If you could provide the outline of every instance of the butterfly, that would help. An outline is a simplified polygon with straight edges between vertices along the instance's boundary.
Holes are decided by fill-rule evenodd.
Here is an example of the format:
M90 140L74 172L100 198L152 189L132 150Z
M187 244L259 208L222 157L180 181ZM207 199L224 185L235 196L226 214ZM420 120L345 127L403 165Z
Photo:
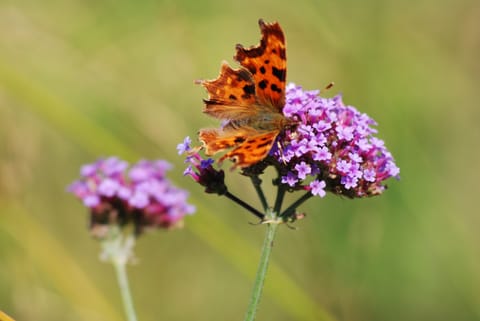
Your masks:
M232 69L225 60L221 66L220 74L216 79L197 81L208 91L208 98L204 100L205 105L203 112L222 121L222 126L218 128L209 128L201 129L198 135L207 156L213 155L219 152L228 151L219 159L219 163L227 159L234 161L234 167L246 168L263 160L269 153L278 135L291 122L283 115L282 110L285 104L286 70L286 50L284 33L278 23L267 23L260 19L259 24L262 36L259 45L246 48L237 43L234 59L242 66L237 69Z

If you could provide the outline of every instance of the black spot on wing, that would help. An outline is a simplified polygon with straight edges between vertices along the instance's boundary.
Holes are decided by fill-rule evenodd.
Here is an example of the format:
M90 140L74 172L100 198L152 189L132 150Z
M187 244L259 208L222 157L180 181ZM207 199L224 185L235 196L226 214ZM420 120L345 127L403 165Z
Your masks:
M238 70L236 74L237 78L237 80L242 81L251 81L251 76L248 70L242 68Z
M274 66L272 68L272 72L274 76L282 82L285 82L286 74L286 70L284 69L279 69Z
M275 84L271 84L270 88L272 89L270 90L280 93L283 91Z
M248 95L251 95L255 93L255 86L253 85L246 85L243 87L243 91Z
M258 85L261 89L265 89L267 87L268 83L269 82L265 79L264 79L258 83Z
M258 145L258 148L261 148L266 147L270 145L270 141L269 141L262 143Z

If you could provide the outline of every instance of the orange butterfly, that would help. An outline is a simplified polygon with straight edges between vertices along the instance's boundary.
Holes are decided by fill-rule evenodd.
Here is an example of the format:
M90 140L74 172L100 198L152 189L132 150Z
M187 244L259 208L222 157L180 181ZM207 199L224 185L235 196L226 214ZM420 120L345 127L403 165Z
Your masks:
M204 100L205 106L203 111L209 115L223 121L221 128L213 128L201 129L199 133L199 139L202 143L206 155L210 156L225 150L230 149L219 161L230 159L235 163L234 167L245 168L262 161L268 154L281 130L292 123L284 117L282 112L285 102L286 56L285 37L279 23L265 23L261 18L259 21L262 37L259 45L247 48L237 44L234 59L243 66L238 69L232 69L226 62L222 63L220 74L217 79L197 82L205 87L208 93L208 99Z

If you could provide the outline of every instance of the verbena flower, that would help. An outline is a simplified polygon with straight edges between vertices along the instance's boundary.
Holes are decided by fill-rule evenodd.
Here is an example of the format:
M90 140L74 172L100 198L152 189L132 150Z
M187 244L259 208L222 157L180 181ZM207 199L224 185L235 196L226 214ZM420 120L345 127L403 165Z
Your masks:
M224 181L225 175L224 171L215 169L214 166L215 161L211 158L204 159L198 152L198 149L193 149L191 146L191 139L187 136L182 143L177 145L178 154L187 153L188 155L185 162L189 164L184 172L184 176L191 176L196 182L205 187L205 193L213 193L223 195L228 191Z
M291 83L286 88L286 103L282 112L294 125L286 129L280 134L269 155L265 160L248 168L243 169L243 174L250 176L260 174L267 165L274 165L280 173L280 182L290 190L306 190L321 197L326 196L325 191L343 195L353 198L377 195L383 192L387 186L383 182L391 177L399 178L399 171L390 152L386 148L383 141L374 136L377 132L375 128L376 122L367 115L350 106L344 104L340 95L330 98L319 97L319 90L305 91L301 87ZM224 171L213 169L214 160L208 159L208 166L204 165L197 148L191 148L191 140L188 136L177 148L179 154L187 152L187 161L190 165L185 172L204 186L223 184ZM212 188L205 189L211 192Z
M377 124L372 118L352 107L344 104L340 95L330 98L323 98L319 96L319 91L305 91L299 86L288 84L286 94L286 103L283 110L284 115L297 124L287 129L278 137L278 142L271 151L270 155L275 165L281 173L281 183L286 185L291 189L300 189L311 190L314 195L324 196L320 186L327 191L352 197L361 197L381 194L385 188L384 181L392 176L398 178L399 171L390 152L386 148L383 141L373 136L378 132L372 127Z
M399 171L390 152L386 148L384 142L376 137L376 122L364 113L360 113L356 108L344 104L340 95L330 98L321 97L318 90L306 91L294 84L289 84L286 89L286 100L283 112L290 125L283 129L266 158L258 163L242 169L242 174L251 177L265 209L269 207L260 187L261 181L260 176L269 165L275 167L279 176L273 181L279 188L277 197L276 208L280 208L284 193L302 190L307 193L277 216L288 222L298 219L297 207L312 196L324 197L327 192L352 198L359 198L381 194L386 188L385 181L391 177L399 178ZM215 169L222 165L211 158L205 158L200 154L202 147L191 147L192 141L188 136L177 148L179 154L186 153L188 166L184 173L192 177L195 181L204 186L207 193L216 193L228 197L247 209L258 217L264 217L258 211L229 193L224 181L225 173L220 169Z
M188 192L175 187L166 177L166 172L172 168L168 162L162 160L152 161L142 160L129 168L128 163L115 157L100 159L93 163L82 166L80 173L82 177L70 185L67 190L73 193L91 211L91 232L98 237L104 237L110 225L116 225L123 227L132 224L135 232L138 236L147 227L168 228L176 226L180 224L185 215L194 213L195 208L187 202Z

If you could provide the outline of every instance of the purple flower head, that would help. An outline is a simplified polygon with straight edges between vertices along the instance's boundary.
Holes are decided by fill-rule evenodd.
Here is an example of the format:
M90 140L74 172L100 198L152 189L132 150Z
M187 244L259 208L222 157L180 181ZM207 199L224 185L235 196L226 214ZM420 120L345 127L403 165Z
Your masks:
M166 172L172 167L169 163L162 160L154 161L142 160L129 168L129 163L114 157L104 159L100 159L93 163L82 166L81 171L81 178L70 185L67 190L81 200L85 206L89 208L91 213L92 232L106 230L97 228L100 225L116 224L122 226L133 224L138 235L146 228L151 227L160 227L169 228L180 224L184 216L193 213L194 209L187 201L188 193L172 185L166 177Z
M215 162L212 158L203 159L196 149L189 148L183 151L188 155L185 161L189 164L184 172L185 176L190 176L201 185L205 187L205 193L214 193L219 195L223 195L228 191L224 181L225 175L224 171L215 169L213 165ZM184 141L189 141L189 136Z
M330 98L319 97L319 91L306 91L294 84L289 84L286 89L286 96L283 114L292 125L288 126L281 132L266 159L252 166L242 169L243 175L252 176L260 175L267 166L274 165L280 173L279 183L287 186L288 190L310 190L312 194L322 196L324 191L329 191L335 194L342 194L352 198L376 195L382 193L385 189L384 181L391 177L398 178L399 170L382 140L373 135L378 131L373 127L377 123L367 115L359 112L356 108L344 104L341 95ZM185 172L204 186L208 191L217 193L225 191L223 171L213 169L214 161L209 158L204 160L199 154L200 147L191 149L191 141L188 136L176 149L181 153L186 153L189 166Z
M288 119L297 120L297 124L281 133L277 143L283 147L271 150L271 154L279 169L284 173L280 182L296 189L304 189L311 190L312 194L322 196L324 190L352 197L361 197L379 194L385 189L384 181L392 176L398 178L399 170L382 140L373 136L377 130L371 126L377 125L368 115L358 112L353 106L345 106L340 95L330 98L323 98L318 95L318 91L305 91L300 87L289 83L286 94L286 102L283 112Z
M249 135L262 135L267 130L272 130L272 118L277 117L267 114L265 118L223 119L223 126L219 130L203 131L204 135L210 135L208 142L200 136L203 145L192 148L189 136L177 148L179 154L185 153L188 166L184 173L204 187L206 192L227 196L260 218L265 216L228 192L225 182L225 173L215 167L228 158L237 162L234 167L241 167L243 175L250 177L265 209L270 207L262 192L260 175L270 166L274 167L279 176L272 181L279 188L274 210L280 211L284 193L298 191L308 191L278 215L287 223L299 218L296 208L309 197L316 196L323 197L329 192L353 198L359 198L381 194L386 188L384 181L391 177L398 178L399 170L382 140L374 136L378 132L374 127L377 123L367 115L350 106L345 105L340 95L330 98L319 97L319 91L305 91L299 86L290 83L286 88L285 104L282 111L285 118L281 118L282 126L274 142L265 139L265 143L257 146L271 146L267 156L253 165L245 166L237 165L243 159L248 159L250 151L253 157L262 153L261 149L256 150ZM199 155L202 150L209 156L218 152L225 153L218 161Z

